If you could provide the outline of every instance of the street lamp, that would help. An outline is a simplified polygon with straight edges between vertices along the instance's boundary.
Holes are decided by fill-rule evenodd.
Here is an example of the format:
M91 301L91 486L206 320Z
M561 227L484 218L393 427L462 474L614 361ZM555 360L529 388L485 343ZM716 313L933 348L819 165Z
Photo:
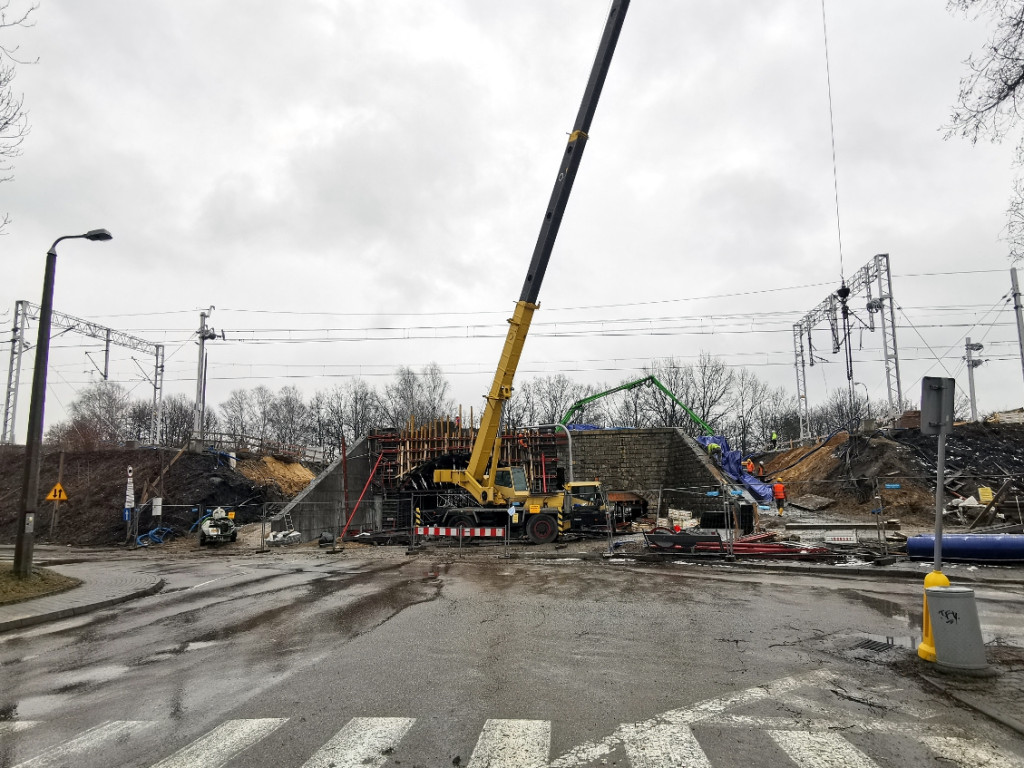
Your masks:
M81 235L63 236L54 241L47 253L42 299L40 306L39 325L26 442L22 497L14 556L13 572L17 578L27 578L31 577L35 519L38 502L38 492L41 446L43 434L43 420L56 262L56 247L59 242L68 239L85 239L93 241L107 241L113 238L107 229L96 229Z

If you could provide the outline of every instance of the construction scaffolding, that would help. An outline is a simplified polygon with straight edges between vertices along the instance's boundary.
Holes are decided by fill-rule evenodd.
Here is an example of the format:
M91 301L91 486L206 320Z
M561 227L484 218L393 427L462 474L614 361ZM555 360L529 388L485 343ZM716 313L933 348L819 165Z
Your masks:
M839 290L831 294L793 326L796 376L801 439L807 435L809 418L806 378L806 367L815 365L814 348L810 331L824 319L830 323L833 355L845 348L847 368L847 378L852 400L853 392L852 351L850 345L850 335L848 302L850 297L862 293L866 296L867 322L862 324L874 333L876 329L875 315L879 316L889 403L891 415L898 414L902 408L902 389L900 375L889 254L878 254L853 275L848 283L844 282Z
M100 371L104 381L108 380L110 351L111 345L117 345L152 355L155 361L153 376L143 373L153 386L153 401L150 436L154 446L160 443L161 412L164 375L164 347L120 331L99 325L83 319L54 311L50 314L52 327L82 334L105 342L104 368ZM40 307L25 300L18 300L15 305L14 321L12 330L11 351L7 382L2 434L0 432L0 444L14 444L14 437L21 370L21 356L29 347L25 339L25 332L28 321L39 319Z
M366 436L370 463L377 468L373 478L373 486L383 493L400 490L417 468L448 455L470 455L477 431L474 427L462 427L460 418L436 420L418 427L413 423L402 429L372 433ZM546 493L551 489L560 487L560 467L557 446L567 438L553 432L531 430L502 434L499 464L523 467L533 492Z

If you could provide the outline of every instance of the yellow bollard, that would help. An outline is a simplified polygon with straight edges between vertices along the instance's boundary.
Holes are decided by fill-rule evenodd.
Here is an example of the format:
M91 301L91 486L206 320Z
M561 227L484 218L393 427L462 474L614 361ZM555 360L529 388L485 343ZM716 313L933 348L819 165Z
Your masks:
M927 593L925 592L924 599L922 640L918 648L918 656L927 661L936 662L936 654L927 600ZM934 570L924 578L924 586L925 590L930 587L950 587L949 579L940 571Z

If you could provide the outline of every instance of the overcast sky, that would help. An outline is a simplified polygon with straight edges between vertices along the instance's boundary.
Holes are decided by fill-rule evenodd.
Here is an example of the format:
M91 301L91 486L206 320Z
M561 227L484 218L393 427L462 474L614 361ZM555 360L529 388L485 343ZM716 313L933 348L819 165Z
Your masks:
M493 372L607 14L607 0L253 0L243 1L41 0L32 29L1 33L39 63L18 70L32 126L12 182L0 185L0 208L13 219L0 243L5 270L0 288L0 320L10 329L15 300L40 301L45 252L55 237L105 226L115 237L110 243L65 242L60 245L54 309L167 345L166 393L194 394L199 310L212 305L211 325L227 339L209 343L209 403L221 403L233 389L294 384L308 394L358 375L381 387L398 365L440 364L459 403L478 409ZM838 244L821 3L817 0L717 0L713 3L635 0L630 7L521 362L518 380L562 371L582 382L615 384L634 377L655 357L691 361L703 350L795 392L792 325L879 252L891 254L904 391L916 401L922 375L952 375L965 388L964 336L987 345L976 378L981 410L1020 407L1024 396L1005 245L1000 239L1012 178L1013 147L942 139L965 59L987 37L984 25L947 14L942 0L826 0L843 254ZM59 420L78 390L97 380L103 345L66 334L54 339L46 423ZM878 333L856 332L856 378L875 399L887 395ZM811 404L847 382L842 355L832 355L824 325L814 339L825 361L807 372ZM133 357L148 371L153 363L135 351L113 349L110 375L142 398L152 393ZM24 358L17 440L24 440L32 356ZM8 334L0 348L6 372Z

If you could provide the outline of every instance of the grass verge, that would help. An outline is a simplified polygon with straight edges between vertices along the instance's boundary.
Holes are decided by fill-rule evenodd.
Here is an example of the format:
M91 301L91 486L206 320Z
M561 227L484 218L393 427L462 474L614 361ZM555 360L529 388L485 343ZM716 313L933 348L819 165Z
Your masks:
M80 584L80 580L62 575L46 568L34 568L31 576L26 579L16 578L12 566L2 565L0 569L0 606L60 592L70 589Z

